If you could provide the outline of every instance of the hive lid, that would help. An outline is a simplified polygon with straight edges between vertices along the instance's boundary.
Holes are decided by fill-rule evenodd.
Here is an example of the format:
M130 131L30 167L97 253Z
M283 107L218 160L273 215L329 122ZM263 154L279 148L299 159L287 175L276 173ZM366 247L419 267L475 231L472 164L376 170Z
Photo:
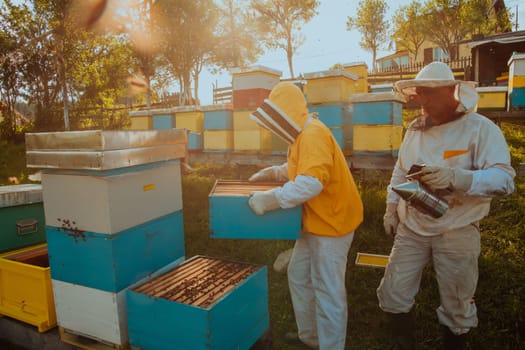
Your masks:
M282 72L278 70L274 69L261 65L254 65L254 66L239 68L234 68L229 71L233 75L237 75L261 72L280 77L282 74Z
M107 170L158 162L172 160L186 157L187 149L187 131L183 129L166 129L164 130L117 131L103 131L99 130L85 131L34 133L26 133L26 155L27 167L33 168L73 169L92 170Z
M479 92L506 92L508 88L507 86L487 86L485 87L478 87L475 89Z
M510 58L508 62L509 67L511 65L513 61L518 60L524 60L525 58L525 53L519 53L515 52Z
M26 133L26 150L31 151L57 150L66 151L93 151L115 150L166 145L180 144L186 142L186 132L182 129L166 129L162 130L108 131L99 130L77 131L58 132Z
M19 185L0 186L0 208L27 204L38 203L43 201L42 192L42 184L21 184Z
M349 101L352 103L375 102L392 101L396 102L405 103L406 101L404 95L398 92L371 92L373 93L355 94L350 96Z
M342 77L350 79L356 81L358 80L358 76L352 73L342 70L329 70L325 71L321 71L317 72L305 73L303 76L304 79L308 80L325 78L334 77Z

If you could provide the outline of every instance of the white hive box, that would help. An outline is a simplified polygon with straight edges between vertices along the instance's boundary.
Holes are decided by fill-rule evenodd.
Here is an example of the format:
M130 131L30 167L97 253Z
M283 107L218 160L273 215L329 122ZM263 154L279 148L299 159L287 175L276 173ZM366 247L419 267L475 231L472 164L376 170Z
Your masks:
M180 165L179 161L170 161L157 166L149 166L137 171L98 176L83 174L42 173L45 218L48 226L62 227L66 220L77 230L101 233L112 234L182 209L182 195Z

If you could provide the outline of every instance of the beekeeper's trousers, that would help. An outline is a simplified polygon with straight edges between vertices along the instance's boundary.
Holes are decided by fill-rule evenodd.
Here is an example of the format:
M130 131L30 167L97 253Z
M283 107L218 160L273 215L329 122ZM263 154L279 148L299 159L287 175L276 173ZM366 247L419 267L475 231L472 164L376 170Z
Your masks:
M473 299L478 279L478 259L480 252L480 236L478 227L474 225L469 225L457 230L434 236L420 236L409 229L401 223L398 228L394 243L384 275L377 290L379 305L382 310L391 313L408 313L412 308L415 297L419 289L423 270L426 264L432 259L438 285L441 305L436 309L439 321L442 325L447 326L456 334L466 333L471 328L477 326L477 319L476 306Z
M296 241L288 269L288 280L298 331L299 340L313 348L318 346L320 350L344 350L346 335L348 310L345 283L345 275L347 264L347 256L354 236L353 232L341 237L324 237L302 232L300 239Z

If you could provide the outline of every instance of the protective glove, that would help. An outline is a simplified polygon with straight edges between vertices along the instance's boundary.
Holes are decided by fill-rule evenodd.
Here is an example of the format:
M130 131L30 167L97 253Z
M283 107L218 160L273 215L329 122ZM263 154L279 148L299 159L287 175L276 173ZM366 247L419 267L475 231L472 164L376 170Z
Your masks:
M251 182L270 182L278 180L273 167L274 166L270 166L259 171L251 176L248 181Z
M273 263L273 267L275 271L280 273L286 271L290 261L293 252L293 248L291 248L280 253Z
M469 170L458 168L454 168L434 166L426 166L421 169L422 175L419 179L432 190L445 189L459 190L465 192L469 190L471 186L473 177L473 172Z
M251 196L249 199L248 203L251 209L258 215L262 215L269 211L271 211L280 208L278 201L275 194L276 188L270 190L264 191L258 191L252 192Z
M399 222L399 218L397 213L397 209L398 203L387 203L386 208L386 210L383 218L383 222L385 233L393 237L396 235Z

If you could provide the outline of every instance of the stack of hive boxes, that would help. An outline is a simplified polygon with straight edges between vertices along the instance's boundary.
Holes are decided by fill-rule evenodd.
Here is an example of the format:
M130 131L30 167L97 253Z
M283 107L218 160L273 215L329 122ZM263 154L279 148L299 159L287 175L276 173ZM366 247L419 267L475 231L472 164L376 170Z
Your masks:
M204 114L198 106L179 106L171 109L175 116L175 123L174 127L178 129L186 129L188 132L188 150L203 150Z
M273 87L278 84L280 80L281 72L262 66L254 66L252 67L232 70L233 96L233 129L234 151L238 152L271 153L273 148L272 141L275 141L275 148L277 152L282 151L283 143L278 143L276 138L272 138L272 133L262 128L249 118L250 114L258 108L269 95Z
M230 152L233 150L233 109L231 105L217 104L219 105L203 106L202 110L204 113L204 144L203 148L205 152L217 152L215 151Z
M69 336L82 336L119 347L128 344L125 293L128 288L167 266L179 264L184 258L184 232L183 228L180 159L186 155L186 133L183 129L140 131L87 131L26 134L27 167L43 169L42 175L43 197L49 258L56 313L62 339L66 342Z
M0 186L0 247L0 315L5 315L38 327L38 331L43 332L56 326L56 320L47 252L47 247L45 243L45 223L42 193L42 186L38 184L24 184L22 185Z
M352 153L352 142L351 115L348 111L348 98L353 94L366 92L362 83L356 74L342 70L330 70L303 74L306 80L306 84L303 90L305 94L310 112L317 113L317 117L330 129L344 153L348 155Z
M376 93L357 94L350 97L351 109L353 125L353 154L360 156L380 156L389 155L397 157L402 138L403 127L402 124L402 106L405 100L401 94L393 92L378 92Z
M514 53L508 61L509 69L508 96L507 108L509 111L522 109L525 108L525 53Z

